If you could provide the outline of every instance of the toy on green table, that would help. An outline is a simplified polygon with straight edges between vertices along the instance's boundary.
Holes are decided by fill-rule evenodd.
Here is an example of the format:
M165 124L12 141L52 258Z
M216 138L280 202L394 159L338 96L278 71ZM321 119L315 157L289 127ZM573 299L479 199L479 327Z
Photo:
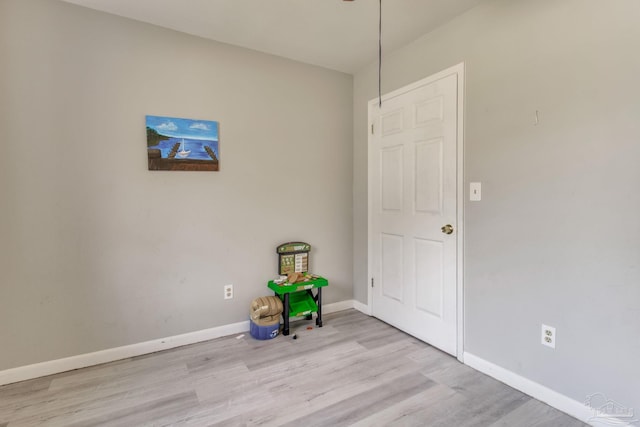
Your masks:
M288 275L292 273L307 273L309 270L309 254L311 247L308 243L302 242L289 242L279 245L277 248L277 252L279 256L278 265L278 274L283 275Z

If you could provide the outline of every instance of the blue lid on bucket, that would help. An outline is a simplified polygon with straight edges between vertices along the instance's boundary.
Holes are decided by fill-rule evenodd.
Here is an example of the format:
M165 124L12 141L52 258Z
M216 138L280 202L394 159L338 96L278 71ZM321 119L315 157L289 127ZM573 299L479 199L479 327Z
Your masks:
M250 321L250 335L254 338L260 340L266 340L274 338L278 335L280 326L279 322L272 325L262 326L258 325L251 320Z

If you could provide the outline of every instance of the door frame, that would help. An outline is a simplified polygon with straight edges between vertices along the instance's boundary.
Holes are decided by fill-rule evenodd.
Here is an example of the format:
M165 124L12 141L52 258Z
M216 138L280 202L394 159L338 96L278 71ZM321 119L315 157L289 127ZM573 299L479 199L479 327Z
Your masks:
M464 229L464 204L465 200L464 161L464 102L465 64L462 62L454 66L393 91L382 95L382 101L405 93L453 74L457 76L457 134L456 143L457 147L456 172L457 183L456 188L457 211L456 216L457 223L456 228L457 261L456 270L456 329L457 333L456 342L456 358L463 363L464 345ZM368 127L367 131L368 173L368 205L367 212L368 224L367 241L368 249L367 274L368 314L373 315L373 295L371 283L373 276L372 223L372 167L373 153L368 148L372 141L372 134L370 130L374 124L374 112L378 108L379 98L368 101Z

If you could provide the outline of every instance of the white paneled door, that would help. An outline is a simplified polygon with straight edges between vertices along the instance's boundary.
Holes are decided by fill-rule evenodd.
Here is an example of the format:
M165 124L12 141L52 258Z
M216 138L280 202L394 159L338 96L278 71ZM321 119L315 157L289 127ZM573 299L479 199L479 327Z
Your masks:
M374 316L453 355L457 352L457 180L458 108L458 74L445 74L424 80L385 96L381 108L375 103L370 106L369 156L370 230L370 270L372 278L372 312Z

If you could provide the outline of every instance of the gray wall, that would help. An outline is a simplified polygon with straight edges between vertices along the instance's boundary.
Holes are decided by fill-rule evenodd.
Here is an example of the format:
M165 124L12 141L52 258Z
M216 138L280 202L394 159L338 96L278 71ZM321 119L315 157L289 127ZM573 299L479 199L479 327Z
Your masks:
M636 0L495 0L483 4L398 51L386 54L383 67L383 92L388 92L463 61L466 65L465 182L483 182L483 202L465 202L465 350L581 402L589 394L600 392L624 405L640 411L640 215L640 165L640 24L640 3ZM366 303L367 102L378 94L375 63L355 75L354 85L354 296ZM557 327L557 347L555 351L540 345L541 323ZM534 126L535 110L539 110L540 124Z
M265 282L276 274L276 244L298 239L312 243L311 268L331 279L324 298L327 303L352 299L352 76L194 37L51 0L0 0L0 276L0 370L247 320L250 300L269 293ZM151 172L147 170L145 114L217 120L221 127L221 172ZM235 283L235 299L223 301L223 284Z

